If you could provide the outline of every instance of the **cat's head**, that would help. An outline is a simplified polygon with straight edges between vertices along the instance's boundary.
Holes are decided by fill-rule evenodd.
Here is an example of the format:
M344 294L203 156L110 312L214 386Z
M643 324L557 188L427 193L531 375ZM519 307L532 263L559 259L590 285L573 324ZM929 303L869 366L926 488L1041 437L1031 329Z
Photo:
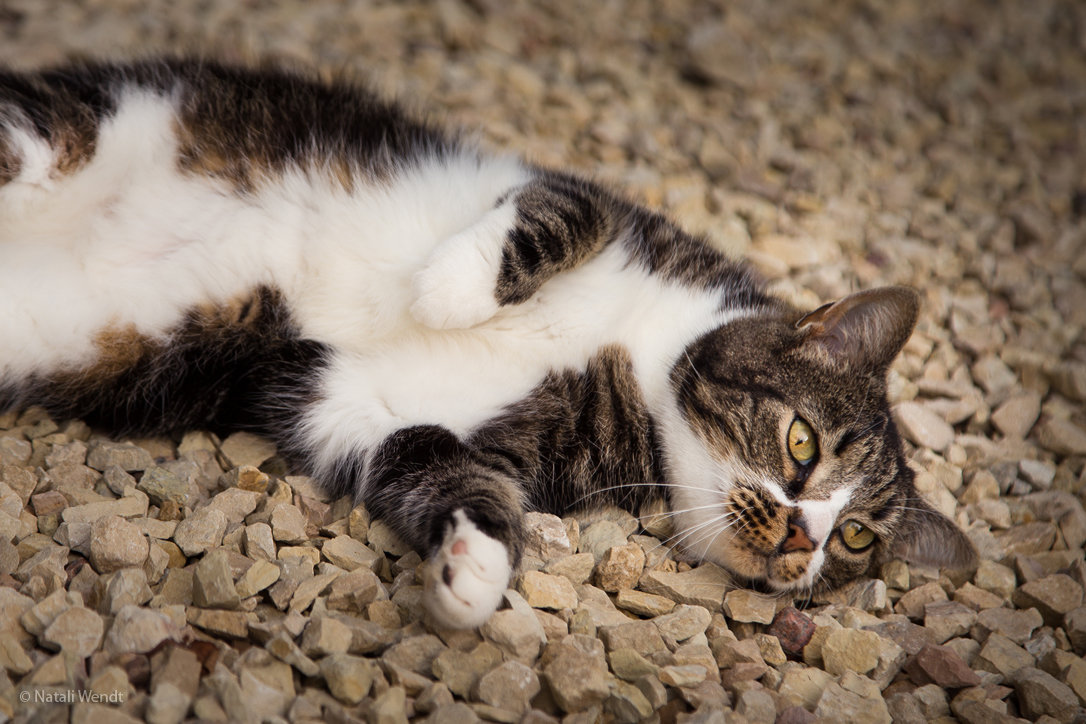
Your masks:
M868 572L875 565L892 557L935 566L967 567L975 564L976 551L954 523L931 508L917 493L888 404L886 370L909 337L917 317L918 295L909 288L893 287L860 292L806 314L786 306L728 322L690 345L671 373L677 400L677 419L667 426L671 505L676 517L678 544L695 555L720 564L739 577L777 591L799 591L838 586Z

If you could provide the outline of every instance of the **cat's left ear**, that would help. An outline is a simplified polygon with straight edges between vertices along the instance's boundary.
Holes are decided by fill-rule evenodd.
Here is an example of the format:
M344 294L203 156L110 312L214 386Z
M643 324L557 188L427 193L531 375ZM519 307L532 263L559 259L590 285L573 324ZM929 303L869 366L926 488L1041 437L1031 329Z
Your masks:
M916 564L944 568L973 570L977 566L978 560L976 549L968 538L954 522L933 508L918 494L908 500L903 519L899 522L895 536L890 546L890 554Z
M805 315L795 323L796 328L807 333L800 348L825 362L851 370L880 369L887 368L909 338L916 323L919 307L919 294L909 287L893 286L858 292L823 306Z

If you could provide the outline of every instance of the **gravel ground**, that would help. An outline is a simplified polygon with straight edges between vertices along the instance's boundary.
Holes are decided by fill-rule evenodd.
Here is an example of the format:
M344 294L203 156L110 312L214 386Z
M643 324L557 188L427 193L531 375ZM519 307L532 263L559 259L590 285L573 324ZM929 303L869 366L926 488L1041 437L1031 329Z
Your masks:
M196 49L233 57L273 56L360 72L378 85L480 130L487 144L612 180L753 261L781 292L811 306L862 286L905 282L924 293L921 323L891 375L895 408L925 495L969 531L984 560L974 575L951 576L901 563L803 610L740 589L725 594L719 569L678 562L658 544L668 532L658 519L609 511L564 520L537 515L538 535L509 604L480 633L433 632L420 620L418 558L347 500L327 500L309 479L292 476L265 442L241 434L223 440L195 431L178 440L111 441L76 421L51 420L35 410L0 417L0 717L28 721L396 721L425 716L440 722L742 721L779 722L1083 721L1086 717L1086 609L1083 605L1086 477L1086 5L1059 1L737 2L724 11L709 2L567 2L548 9L500 0L314 3L266 0L138 3L127 0L0 0L0 62L30 66L72 56Z

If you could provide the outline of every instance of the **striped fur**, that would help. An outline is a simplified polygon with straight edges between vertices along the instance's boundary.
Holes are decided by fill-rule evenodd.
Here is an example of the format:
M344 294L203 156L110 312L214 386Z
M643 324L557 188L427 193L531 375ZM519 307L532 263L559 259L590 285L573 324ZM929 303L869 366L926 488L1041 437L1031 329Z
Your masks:
M972 548L955 526L918 501L887 406L884 373L916 322L916 294L900 289L867 291L807 314L767 294L750 270L667 220L586 179L484 152L347 82L319 82L300 72L229 67L206 61L164 60L127 64L74 66L29 74L0 73L0 285L8 302L0 318L0 409L36 404L120 432L167 432L200 427L253 430L274 439L297 464L339 493L352 494L433 562L427 579L429 608L441 626L477 626L493 611L522 551L526 510L568 511L607 501L634 510L660 495L673 505L678 544L757 585L791 592L842 584L888 555L914 555L932 563L969 564ZM814 431L820 449L814 462L800 466L788 454L788 426L801 417ZM839 530L850 519L875 531L876 544L857 552L845 547ZM953 544L933 549L932 535Z

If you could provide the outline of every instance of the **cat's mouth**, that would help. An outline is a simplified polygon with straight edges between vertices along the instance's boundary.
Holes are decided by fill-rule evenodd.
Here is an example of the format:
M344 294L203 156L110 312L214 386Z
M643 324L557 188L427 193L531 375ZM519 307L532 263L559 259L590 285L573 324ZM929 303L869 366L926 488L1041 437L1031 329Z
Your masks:
M825 536L811 533L799 508L781 503L757 487L737 487L732 491L726 506L726 515L730 520L730 533L716 536L700 554L724 567L737 578L749 583L757 583L759 588L778 593L807 592L816 587L824 558Z

